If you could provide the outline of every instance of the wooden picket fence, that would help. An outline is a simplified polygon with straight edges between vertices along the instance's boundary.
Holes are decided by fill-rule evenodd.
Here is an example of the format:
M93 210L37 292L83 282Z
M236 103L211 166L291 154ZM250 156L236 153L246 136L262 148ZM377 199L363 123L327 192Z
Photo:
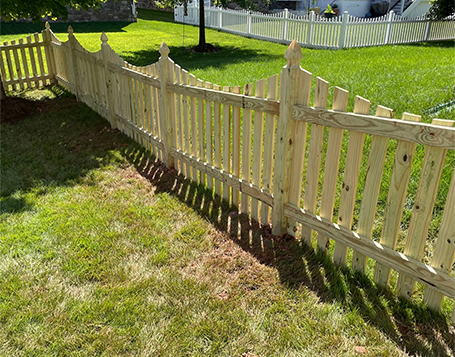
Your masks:
M446 152L455 150L455 130L453 121L434 119L432 124L420 123L420 116L404 113L402 120L393 119L393 110L377 106L375 117L370 115L370 101L357 96L353 113L346 113L349 92L335 86L332 109L327 109L329 83L317 77L313 98L311 94L313 75L298 66L303 53L295 40L284 54L287 61L280 76L276 75L244 86L222 87L199 79L176 64L168 57L170 48L163 42L160 48L161 57L157 63L143 67L132 66L112 50L103 32L100 52L87 52L76 39L70 26L67 41L60 41L47 26L39 40L6 44L0 47L2 76L5 89L10 90L56 82L68 89L117 128L150 150L169 167L174 167L190 179L205 186L262 224L272 224L274 234L290 234L310 245L314 241L320 249L333 251L333 260L364 273L368 257L375 261L374 281L381 286L390 286L391 270L397 273L396 291L405 298L411 299L416 282L425 286L424 300L432 309L440 310L444 296L455 300L455 280L452 269L455 257L455 177L453 164L448 169L451 182L441 181L442 170L447 170ZM422 262L439 189L443 200L436 209L443 211L432 256L428 265ZM384 212L377 212L379 193L388 189L388 196ZM399 231L405 214L410 215L408 232ZM376 221L380 221L381 233L373 238ZM394 155L393 164L387 164L386 155ZM424 153L424 160L414 160L418 152ZM34 51L35 56L24 56L25 50ZM38 67L35 61L36 53L41 53ZM455 324L455 308L452 318ZM358 220L354 222L357 209Z

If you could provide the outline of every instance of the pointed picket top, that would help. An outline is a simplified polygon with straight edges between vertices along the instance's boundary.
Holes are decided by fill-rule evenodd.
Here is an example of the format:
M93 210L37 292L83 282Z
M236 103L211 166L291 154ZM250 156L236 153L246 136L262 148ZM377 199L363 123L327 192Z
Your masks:
M104 31L103 33L102 31L101 40L103 44L107 44L108 40L107 36Z
M46 21L45 26L46 29L49 30L50 30L50 25L48 21Z
M71 25L69 25L68 28L68 33L71 35L73 35L74 31Z
M294 39L286 51L284 58L287 59L287 64L289 67L294 66L298 66L300 61L303 57L302 51L300 46L296 40Z
M164 40L160 46L159 51L161 55L161 57L166 58L167 58L170 52L170 50Z

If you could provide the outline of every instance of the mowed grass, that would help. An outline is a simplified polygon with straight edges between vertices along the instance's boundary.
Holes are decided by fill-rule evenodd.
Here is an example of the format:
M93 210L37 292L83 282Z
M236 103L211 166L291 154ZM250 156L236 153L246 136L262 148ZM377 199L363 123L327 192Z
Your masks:
M150 356L353 356L360 347L365 348L368 356L397 356L409 354L449 356L454 342L454 328L447 324L448 311L438 314L431 313L424 307L410 304L376 288L369 280L348 270L335 267L330 261L293 241L271 239L249 223L248 218L237 215L205 189L167 171L143 149L119 132L111 129L103 118L57 89L38 93L40 97L59 95L53 111L28 118L17 124L2 124L1 157L0 282L0 355L61 356L129 355Z
M450 41L432 43L361 48L335 51L303 49L302 67L314 74L314 80L319 76L330 82L329 104L332 100L334 85L349 90L350 94L348 111L352 111L355 94L372 101L371 113L374 114L376 105L382 105L393 109L396 118L401 118L403 111L424 116L424 122L434 117L455 119L455 110L429 114L425 111L436 106L453 100L455 80L455 43ZM126 60L135 65L143 66L156 62L159 57L159 45L165 40L170 48L170 57L183 68L188 70L199 78L223 86L243 85L279 73L286 62L284 56L287 46L279 44L245 38L206 28L207 40L222 50L216 53L206 54L193 53L187 50L198 43L198 27L174 23L172 13L140 9L137 23L71 23L76 37L85 48L91 51L99 51L101 44L100 38L102 31L106 31L111 47ZM2 23L0 41L16 40L41 29L38 25ZM67 24L51 24L52 31L63 41L67 40Z

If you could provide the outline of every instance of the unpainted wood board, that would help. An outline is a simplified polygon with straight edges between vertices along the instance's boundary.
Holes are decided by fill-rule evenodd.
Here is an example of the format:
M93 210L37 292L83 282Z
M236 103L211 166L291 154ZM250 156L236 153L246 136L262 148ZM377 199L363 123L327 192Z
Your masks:
M242 168L241 179L247 182L250 182L251 158L251 143L252 121L252 111L249 109L244 109L243 112L242 152ZM249 201L248 197L249 196L242 192L241 197L241 213L248 214ZM253 84L249 83L244 86L244 96L251 96L253 92Z
M252 184L261 188L261 184L262 162L263 135L264 119L264 114L259 111L255 111L254 116L253 143L252 173ZM265 79L256 81L255 86L255 94L256 98L265 98ZM251 218L257 222L259 221L259 204L258 200L253 198L251 201Z
M206 118L205 116L206 124L205 136L206 138L206 159L208 164L211 165L213 161L212 138L213 140L213 129L212 108L213 106L211 101L206 100ZM212 176L207 176L207 186L210 191L213 186L213 181ZM212 83L206 81L205 88L210 89L212 88Z
M304 204L304 210L315 213L320 169L322 150L324 127L317 124L312 124L310 140L308 151L309 150L306 174ZM316 80L314 102L316 107L321 108L327 108L327 102L329 83L318 76ZM310 228L303 226L302 229L302 240L309 245L311 244L311 236L312 232Z
M287 184L283 186L282 190L289 189L288 202L299 205L302 187L302 177L306 140L307 124L303 122L295 122L290 117L292 124L289 128L294 127L287 143L287 150L291 150L290 157L288 158L285 170L289 170L289 179ZM290 94L295 98L291 99L293 103L305 105L309 105L310 99L312 78L312 74L306 70L299 69L294 92ZM296 222L291 219L287 223L287 230L288 234L295 236L297 229Z
M206 156L204 150L204 133L205 129L204 110L204 100L200 98L197 99L198 113L198 146L199 150L198 152L198 156L202 161L206 161ZM204 186L206 181L205 178L205 174L202 172L200 172L200 183ZM202 88L204 84L203 80L197 79L197 87Z
M232 173L231 168L231 145L230 141L231 135L231 109L229 105L223 104L222 110L223 120L222 126L223 126L222 148L223 156L223 165L222 165L224 172ZM229 185L223 182L223 199L229 202L230 198ZM231 88L228 86L224 86L223 89L224 92L230 92Z
M232 93L226 93L218 91L215 89L210 90L168 83L167 85L169 90L174 93L185 94L194 97L209 100L215 103L225 104L251 110L278 115L280 103L279 102L265 99L258 99L244 94L244 95Z
M372 136L369 158L365 180L361 206L360 211L357 233L367 237L371 237L381 183L388 143L388 137ZM354 251L352 263L352 268L363 273L366 267L367 259L363 254ZM375 116L393 118L393 110L378 105Z
M267 113L265 119L264 148L263 171L263 176L262 187L265 192L271 192L272 188L272 179L273 157L274 148L275 124L275 115ZM268 78L267 83L267 99L276 100L278 95L278 75L275 75ZM269 206L262 204L261 209L261 221L263 225L269 224Z
M337 184L339 164L341 152L341 148L343 133L342 129L334 128L330 128L329 132L323 183L320 213L321 217L325 218L331 221L333 216L333 210ZM347 107L349 92L339 87L335 87L332 107L334 111L346 111ZM328 238L322 235L318 231L318 238L319 245L327 245Z
M33 47L29 46L31 47L28 47L29 53L29 57L32 69L33 77L38 77L38 73L37 69L35 56ZM32 45L32 40L31 36L28 36L26 37L27 45ZM38 87L39 86L39 82L40 81L36 80L33 82L35 83L35 87ZM5 56L7 52L8 51L5 51Z
M398 141L395 156L393 169L389 189L388 198L385 210L383 228L380 240L382 245L395 249L398 238L402 215L414 156L416 145L417 144L405 141ZM375 271L374 280L376 284L383 287L387 286L390 274L390 268L377 263L375 267ZM417 122L421 120L420 116L404 113L401 119Z
M240 107L232 107L232 125L233 129L232 150L232 172L234 177L240 177L240 150L241 146L240 139ZM239 207L239 191L232 188L232 204L237 207ZM231 89L233 93L240 94L241 88L240 86L235 86Z
M365 136L365 134L351 130L349 141L342 186L340 203L338 220L338 224L348 229L351 229L359 175ZM335 244L333 259L336 264L344 266L346 262L348 248L344 243L337 241ZM364 114L368 114L370 109L370 102L362 97L355 96L354 113ZM318 242L318 246L328 248L329 240Z
M395 270L412 277L421 283L428 285L432 284L434 288L451 298L455 298L455 278L446 273L438 271L414 258L408 257L390 248L383 246L367 237L362 236L345 227L340 226L322 217L315 215L288 203L285 206L285 215L291 217L300 223L308 226L322 234L353 248L355 250L360 252L385 265L390 266Z
M221 104L217 102L213 102L214 110L214 124L213 135L214 139L213 143L214 147L214 166L221 170L221 155L222 157L221 148L221 117ZM221 182L215 179L215 194L221 197ZM221 91L221 87L218 85L213 85L213 89L217 91Z
M198 157L198 146L197 129L198 131L197 124L197 115L196 102L196 98L190 97L191 129L191 152L194 157ZM201 182L198 178L198 170L195 168L193 168L192 173L192 178L194 182ZM196 77L190 73L189 78L189 84L192 86L196 86ZM188 144L189 146L189 141Z
M273 196L269 193L267 193L258 187L244 180L238 179L216 167L203 162L192 156L175 149L171 149L171 154L180 160L188 163L189 165L194 166L209 176L215 178L218 182L222 182L239 191L249 196L256 198L265 203L273 207Z
M424 159L422 166L421 174L414 204L404 251L404 254L416 259L421 260L423 254L434 205L447 150L442 148L427 146ZM407 299L411 299L415 284L413 279L400 273L397 283L397 289L401 296ZM452 121L437 119L433 119L432 124L453 126L454 122Z
M455 224L454 220L455 214L455 167L454 171L449 189L446 200L446 202L437 240L433 258L431 264L435 269L448 273L452 270L455 258ZM426 302L430 308L437 311L441 308L443 300L443 295L431 287L427 287L424 296L424 302Z
M350 113L337 113L333 111L313 108L309 107L295 105L293 111L293 119L346 130L362 132L367 134L387 137L391 139L410 141L419 144L426 145L448 149L453 149L455 142L455 128L451 128L439 125L430 124L397 120L382 118L366 115Z

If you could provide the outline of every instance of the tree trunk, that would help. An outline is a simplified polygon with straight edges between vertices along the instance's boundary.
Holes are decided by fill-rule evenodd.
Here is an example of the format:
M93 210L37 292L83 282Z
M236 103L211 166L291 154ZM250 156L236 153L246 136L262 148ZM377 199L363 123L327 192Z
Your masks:
M200 19L199 28L199 42L198 47L202 49L204 49L206 45L205 28L205 17L204 4L204 0L199 0L199 15Z
M2 80L1 73L0 76L0 100L2 100L6 98L6 96L5 89L4 89Z

